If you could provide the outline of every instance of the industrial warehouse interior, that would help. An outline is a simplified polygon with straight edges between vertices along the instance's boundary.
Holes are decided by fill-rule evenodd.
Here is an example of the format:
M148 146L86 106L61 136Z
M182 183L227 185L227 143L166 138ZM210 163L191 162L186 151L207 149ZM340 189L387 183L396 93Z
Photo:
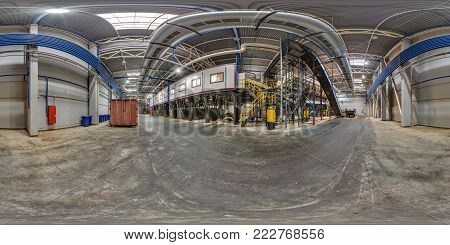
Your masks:
M446 225L450 223L450 2L439 0L368 1L364 0L273 1L233 0L184 1L180 0L124 0L56 1L16 0L0 2L0 224L7 225L176 225L368 225Z

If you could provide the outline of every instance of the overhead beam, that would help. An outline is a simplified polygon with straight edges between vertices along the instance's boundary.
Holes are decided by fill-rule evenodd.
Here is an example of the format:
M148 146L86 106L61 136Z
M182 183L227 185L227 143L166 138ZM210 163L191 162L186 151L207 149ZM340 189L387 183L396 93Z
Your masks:
M370 29L358 28L346 28L344 29L339 29L337 30L339 34L344 35L369 35L382 36L394 38L401 38L405 36L400 33L398 33L390 31Z

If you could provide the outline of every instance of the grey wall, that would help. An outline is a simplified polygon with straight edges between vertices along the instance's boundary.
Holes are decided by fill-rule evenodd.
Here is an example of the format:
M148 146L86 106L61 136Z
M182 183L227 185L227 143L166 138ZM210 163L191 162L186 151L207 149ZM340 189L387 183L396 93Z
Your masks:
M105 115L109 114L109 91L107 87L104 84L100 83L99 84L99 88L98 107L99 115Z
M26 82L24 76L6 76L4 75L23 74L27 74L27 68L25 64L25 57L23 52L9 52L15 50L24 50L25 46L6 46L4 47L0 47L0 119L0 128L25 128L26 124L26 118L25 114L26 104Z
M367 109L366 98L364 97L338 97L338 101L340 105L340 109L342 110L349 109L356 109L356 115L366 115L367 113Z
M38 47L38 70L39 76L38 91L39 95L38 102L38 126L39 130L62 128L80 125L82 116L88 115L89 111L89 91L88 93L89 82L88 65L80 59L63 52L43 47ZM27 88L27 83L25 76L1 76L1 75L20 74L24 74L28 73L28 69L26 65L26 58L24 54L25 46L8 46L0 48L0 128L26 128ZM39 33L58 37L73 42L87 49L96 54L96 49L85 40L69 33L52 29L51 28L39 27ZM108 114L109 92L107 86L100 82L98 92L98 106L98 111L100 115ZM48 93L48 105L56 105L56 125L48 125L47 121L46 104L46 93ZM8 33L29 32L26 29L22 30L6 27L1 27L0 33ZM48 77L48 92L46 86L46 77ZM19 49L18 53L10 51Z
M450 57L446 56L447 57L438 57L434 60L427 60L420 63L412 69L411 80L411 85L413 97L412 101L413 119L413 124L450 128ZM450 48L440 50L441 53L446 52L450 52ZM429 53L431 55L439 52Z
M39 117L39 130L44 130L76 126L81 124L81 116L88 115L88 75L86 71L82 71L71 66L62 64L46 58L40 58L39 61ZM48 105L56 105L56 125L48 125L47 120L45 99L46 89L46 85L45 76L49 77L48 94Z
M415 61L419 62L406 69L405 74L411 83L412 103L412 121L413 125L419 125L439 127L450 128L450 57L446 56L434 56L436 55L450 52L450 48L444 48L427 53L415 59L411 63ZM401 82L403 78L399 71L396 71L394 77L399 97L401 101ZM394 121L401 121L401 117L396 99L394 97L393 118Z

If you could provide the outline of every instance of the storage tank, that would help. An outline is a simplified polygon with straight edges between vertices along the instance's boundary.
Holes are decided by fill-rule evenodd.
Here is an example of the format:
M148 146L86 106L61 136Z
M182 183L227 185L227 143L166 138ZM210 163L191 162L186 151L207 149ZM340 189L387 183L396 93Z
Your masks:
M110 126L137 126L137 101L134 99L114 99L110 101Z

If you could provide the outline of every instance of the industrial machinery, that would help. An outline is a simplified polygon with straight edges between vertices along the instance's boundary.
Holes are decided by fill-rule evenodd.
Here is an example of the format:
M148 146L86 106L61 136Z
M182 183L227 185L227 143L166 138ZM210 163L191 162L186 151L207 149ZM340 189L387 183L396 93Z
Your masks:
M275 129L276 118L276 114L275 107L271 106L267 109L267 129L271 130Z
M344 114L345 112L345 117L348 118L355 118L356 114L356 110L354 109L345 109Z
M147 97L147 103L154 115L189 120L204 120L208 123L221 118L228 118L232 115L233 123L242 127L247 126L251 123L265 122L269 131L282 123L287 127L288 122L299 125L312 118L312 123L315 124L315 117L321 117L327 111L333 111L338 117L341 113L331 83L330 79L324 66L311 50L292 40L286 39L283 45L281 54L277 55L263 71L246 70L236 64L230 64L213 67L192 73L172 83L169 82L157 92Z

